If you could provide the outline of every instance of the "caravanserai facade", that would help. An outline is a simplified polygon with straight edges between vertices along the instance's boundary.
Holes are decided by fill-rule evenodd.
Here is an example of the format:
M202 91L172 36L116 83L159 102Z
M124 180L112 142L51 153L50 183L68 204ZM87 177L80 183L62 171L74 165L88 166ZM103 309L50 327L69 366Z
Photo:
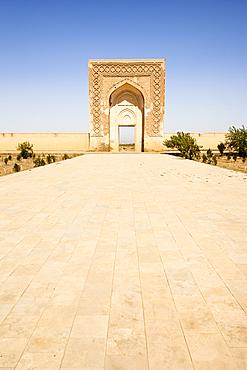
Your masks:
M156 59L148 60L89 60L89 94L90 116L90 149L94 151L119 151L119 127L135 127L135 152L148 151L158 151L162 150L164 127L165 76L165 59Z

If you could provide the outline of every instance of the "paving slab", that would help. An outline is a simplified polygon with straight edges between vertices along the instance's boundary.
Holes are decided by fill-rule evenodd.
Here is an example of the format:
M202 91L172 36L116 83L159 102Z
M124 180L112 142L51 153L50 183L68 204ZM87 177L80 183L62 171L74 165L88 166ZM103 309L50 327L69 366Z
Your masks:
M162 370L247 369L247 175L168 155L146 154L111 155L99 154L87 155L0 178L0 369L34 370L38 369L55 370Z

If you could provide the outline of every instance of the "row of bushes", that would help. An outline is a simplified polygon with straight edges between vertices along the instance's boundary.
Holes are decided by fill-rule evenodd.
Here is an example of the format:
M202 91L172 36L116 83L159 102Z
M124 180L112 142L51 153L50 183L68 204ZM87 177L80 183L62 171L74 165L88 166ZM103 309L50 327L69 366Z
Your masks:
M203 152L202 159L203 163L207 163L209 164L213 163L214 165L218 165L216 164L218 163L216 155L213 155L213 154L210 148L207 151L207 155L204 153Z
M17 156L17 161L21 161L23 159L33 158L34 167L45 166L43 165L50 164L57 161L55 155L48 154L45 158L44 154L36 156L34 152L33 151L33 144L30 144L28 141L21 143L18 144L18 150L20 150L20 152ZM21 165L17 163L15 163L13 167L13 171L18 173L21 169ZM8 157L4 158L4 161L7 166L7 164L9 163L7 162L12 160L12 156L10 154ZM70 158L69 157L66 153L62 156L62 160L66 160Z
M241 158L243 162L246 162L246 154L245 152L243 153L228 151L225 155L226 155L228 160L230 160L232 157L235 162L239 156L240 159ZM224 151L227 149L226 144L221 142L217 147L220 153L221 158L224 155Z
M243 162L245 162L247 157L247 129L244 125L240 128L230 127L226 135L226 139L224 143L223 142L219 143L217 147L222 157L225 149L229 150L227 155L229 160L233 155L233 159L236 161L238 157L242 158ZM176 149L180 152L180 156L189 159L200 159L201 157L200 148L202 147L197 144L195 139L191 137L189 133L177 132L177 135L173 135L162 143L168 148ZM212 153L211 149L208 149L207 154L203 154L202 159L204 163L212 163L217 164L217 160L216 156Z

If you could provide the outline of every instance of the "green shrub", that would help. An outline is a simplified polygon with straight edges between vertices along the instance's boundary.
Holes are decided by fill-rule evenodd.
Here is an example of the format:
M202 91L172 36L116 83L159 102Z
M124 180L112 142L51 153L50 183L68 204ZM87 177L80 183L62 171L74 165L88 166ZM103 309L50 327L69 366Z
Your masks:
M12 156L10 155L9 154L8 158L11 162L12 159Z
M46 163L44 159L39 156L37 158L33 160L34 166L35 167L43 166L47 164Z
M210 148L207 150L207 155L208 159L211 158L212 158L213 154Z
M16 162L13 167L13 171L18 172L21 170L20 164L19 166Z
M221 156L223 155L224 151L226 148L225 144L222 142L220 142L217 146L217 147L219 151Z
M163 146L164 145L168 148L175 148L180 151L180 156L185 158L188 159L199 159L200 157L200 148L197 144L195 139L191 137L189 133L179 132L177 132L177 135L172 135L168 141L168 139L163 142Z
M226 142L227 148L233 150L237 152L239 157L246 158L247 156L247 129L243 124L242 128L238 128L238 129L233 126L229 128L228 132L226 135Z
M48 164L52 163L52 158L50 154L48 154L46 158Z
M69 159L69 156L65 153L62 158L62 160L66 160Z
M203 153L202 158L203 163L206 163L207 161L207 157L205 153Z
M8 158L7 156L4 160L5 164L7 165L9 159Z
M212 156L212 160L215 166L216 164L217 166L217 159L216 155L214 155Z
M28 159L26 158L32 157L33 153L33 144L29 144L31 143L28 141L21 143L18 144L18 150L20 150L20 154L23 159Z
M17 160L20 161L22 157L22 155L20 154L17 155Z

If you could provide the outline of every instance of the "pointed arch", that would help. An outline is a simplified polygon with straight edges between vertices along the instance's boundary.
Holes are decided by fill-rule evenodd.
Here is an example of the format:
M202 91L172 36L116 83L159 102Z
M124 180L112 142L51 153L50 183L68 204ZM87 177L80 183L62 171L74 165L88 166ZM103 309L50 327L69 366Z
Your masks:
M115 84L108 90L107 94L107 98L106 100L108 104L108 110L110 107L110 103L109 105L111 95L112 93L120 88L125 85L130 85L130 86L135 88L136 89L142 94L144 101L144 108L147 103L149 104L148 94L146 92L144 88L137 83L132 80L126 78Z
M145 114L144 116L145 106L145 93L144 89L134 82L129 80L130 79L125 78L118 83L113 85L108 91L106 95L107 99L109 114L110 144L112 149L119 151L119 133L120 127L124 126L128 126L128 124L124 122L124 117L127 112L130 119L130 126L135 126L135 151L143 151L143 144L145 120Z

